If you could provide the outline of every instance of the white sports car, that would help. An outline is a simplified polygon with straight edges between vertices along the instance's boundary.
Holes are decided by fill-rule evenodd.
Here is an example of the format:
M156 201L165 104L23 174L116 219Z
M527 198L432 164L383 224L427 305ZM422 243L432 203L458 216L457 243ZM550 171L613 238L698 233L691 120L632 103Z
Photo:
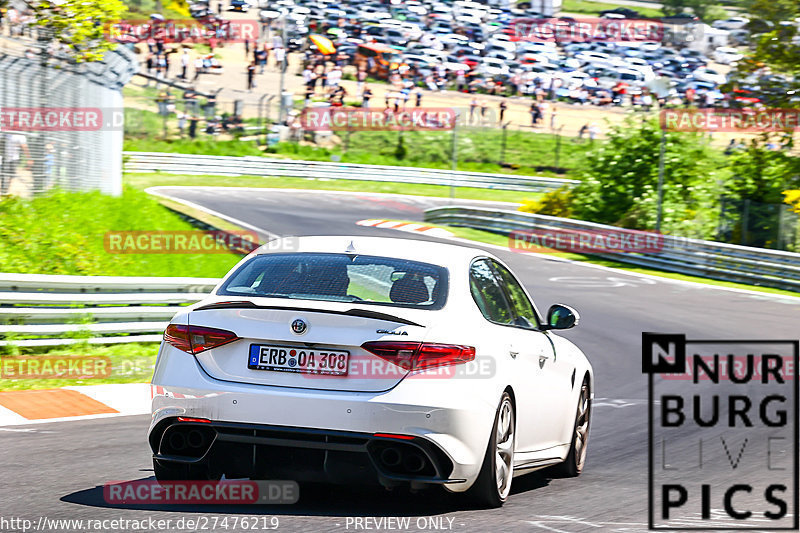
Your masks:
M521 284L500 260L480 249L408 239L348 237L302 237L277 240L256 250L236 265L207 298L177 314L166 329L153 376L153 418L148 434L158 480L238 478L380 484L388 488L404 485L416 489L438 484L453 492L466 492L483 506L500 506L508 498L513 476L554 465L565 476L579 475L585 462L594 379L590 362L576 346L551 331L570 328L579 322L577 313L566 305L553 305L544 321Z

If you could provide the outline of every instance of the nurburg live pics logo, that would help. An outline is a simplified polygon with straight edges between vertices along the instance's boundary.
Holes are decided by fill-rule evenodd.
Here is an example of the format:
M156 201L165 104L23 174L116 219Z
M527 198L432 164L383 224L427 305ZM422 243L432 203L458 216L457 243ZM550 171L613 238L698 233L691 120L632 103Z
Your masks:
M642 368L648 379L648 529L692 531L721 530L797 531L800 524L798 496L798 358L798 340L687 340L684 334L642 333Z

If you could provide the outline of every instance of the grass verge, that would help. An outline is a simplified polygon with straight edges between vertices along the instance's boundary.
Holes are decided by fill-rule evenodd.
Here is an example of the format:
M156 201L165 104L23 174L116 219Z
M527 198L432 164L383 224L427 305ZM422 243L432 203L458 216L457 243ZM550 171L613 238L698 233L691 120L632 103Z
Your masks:
M158 343L133 343L127 344L103 346L84 344L80 344L42 350L13 347L3 347L9 354L0 356L0 365L9 365L8 369L4 366L3 379L0 379L0 391L17 390L46 389L70 386L91 385L119 383L136 383L149 382L152 376L158 348ZM44 355L49 358L70 357L99 357L108 358L111 370L109 377L78 379L54 378L17 378L9 377L14 367L14 359L23 358L33 358Z
M596 15L605 10L614 9L620 7L626 7L612 2L608 3L597 2L585 0L563 0L561 11L568 13L589 14ZM660 9L636 6L631 8L640 13L641 17L652 18L656 18L664 16L663 12Z
M440 197L450 197L450 187L446 186L418 184L412 185L399 183L347 180L335 180L323 178L298 178L245 176L181 175L154 173L129 173L124 176L125 185L139 189L143 189L153 186L212 186L269 188L284 189L288 188L320 190L385 193ZM522 203L525 199L538 199L542 193L498 190L463 187L455 187L454 193L456 199Z
M31 200L9 197L0 201L0 263L4 272L49 274L127 276L162 276L221 277L239 260L239 256L229 253L203 254L152 253L136 254L108 253L103 240L109 231L192 231L193 227L145 193L132 187L126 187L121 197L112 197L96 192L71 192L57 191Z
M378 131L338 132L334 142L325 146L289 142L279 143L264 150L253 140L223 139L198 131L198 137L194 139L179 135L175 127L175 116L167 117L167 137L164 136L164 118L151 110L126 107L124 151L160 152L228 156L265 156L318 161L340 161L346 163L445 169L452 169L452 132L440 131ZM575 175L587 153L602 142L579 141L574 138L547 133L508 128L504 133L499 127L459 127L456 137L457 169L463 171L500 173L520 175L565 176Z

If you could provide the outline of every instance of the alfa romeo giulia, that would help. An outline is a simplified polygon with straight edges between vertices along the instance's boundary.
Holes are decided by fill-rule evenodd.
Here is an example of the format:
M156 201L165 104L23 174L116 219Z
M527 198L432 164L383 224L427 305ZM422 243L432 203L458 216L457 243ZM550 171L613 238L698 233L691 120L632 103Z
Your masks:
M500 259L478 248L406 239L350 237L300 237L264 245L237 264L208 297L175 315L165 332L153 378L153 415L148 437L158 480L242 478L408 486L414 490L437 484L452 492L467 493L483 506L497 507L507 500L513 477L549 466L568 477L581 473L586 456L593 386L592 366L579 348L553 332L578 324L578 313L567 305L554 304L543 319L521 282Z

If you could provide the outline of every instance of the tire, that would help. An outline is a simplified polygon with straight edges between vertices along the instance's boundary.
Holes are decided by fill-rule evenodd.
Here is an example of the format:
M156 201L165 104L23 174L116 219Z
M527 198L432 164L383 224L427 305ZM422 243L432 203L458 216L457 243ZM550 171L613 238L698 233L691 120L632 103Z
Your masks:
M589 382L585 380L582 384L577 407L575 420L573 427L572 438L569 451L564 462L554 467L555 473L562 477L576 477L581 474L585 464L586 455L588 444L589 430L591 418L591 394Z
M515 412L513 403L509 394L504 392L499 403L486 452L479 476L467 493L474 503L486 508L494 508L501 507L508 497L513 476L513 462L515 438Z

